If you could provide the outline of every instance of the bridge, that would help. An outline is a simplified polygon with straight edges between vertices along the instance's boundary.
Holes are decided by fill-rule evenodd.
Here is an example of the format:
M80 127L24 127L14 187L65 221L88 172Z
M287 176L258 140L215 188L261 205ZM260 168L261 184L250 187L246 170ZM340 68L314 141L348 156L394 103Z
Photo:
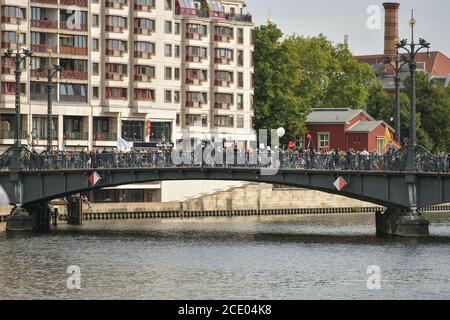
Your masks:
M81 153L71 154L65 153L37 154L24 150L21 154L18 167L12 153L6 153L0 157L0 183L8 195L11 203L17 205L9 219L9 230L20 229L23 224L38 226L45 226L50 216L48 202L52 200L107 187L156 181L201 180L226 180L256 182L291 186L316 190L348 197L377 204L387 208L383 213L377 212L377 232L382 233L407 236L428 235L428 222L420 215L419 208L450 202L450 186L449 159L444 157L434 157L430 155L417 153L416 166L415 170L406 170L407 156L401 153L386 156L353 154L348 155L283 152L273 152L269 154L241 152L230 154L209 154L209 158L203 153L190 153L179 156L175 153L156 152L152 153ZM346 185L340 190L334 184L338 178L342 178Z

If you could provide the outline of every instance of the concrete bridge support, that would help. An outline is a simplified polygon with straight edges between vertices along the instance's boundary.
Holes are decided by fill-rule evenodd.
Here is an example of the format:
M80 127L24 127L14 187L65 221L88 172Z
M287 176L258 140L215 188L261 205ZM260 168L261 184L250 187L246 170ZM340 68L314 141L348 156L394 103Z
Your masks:
M6 230L9 232L28 231L38 231L45 232L50 230L50 224L53 211L52 210L48 203L39 203L27 208L19 206L14 209L11 215L7 220Z
M409 237L418 237L429 236L429 226L430 222L428 221L417 211L393 208L388 208L384 213L380 211L376 212L376 227L377 235L389 235Z

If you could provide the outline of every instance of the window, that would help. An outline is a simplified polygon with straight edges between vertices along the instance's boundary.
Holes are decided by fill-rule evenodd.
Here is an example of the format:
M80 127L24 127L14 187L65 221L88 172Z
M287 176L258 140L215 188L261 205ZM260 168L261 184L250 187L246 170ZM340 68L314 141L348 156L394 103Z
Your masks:
M59 85L60 101L71 102L87 102L87 85L76 84L64 83L60 83Z
M181 57L180 56L180 47L179 45L175 45L174 48L174 56L177 58Z
M93 87L93 97L95 98L99 98L99 87Z
M180 68L174 68L174 80L180 80Z
M106 98L109 99L127 99L127 90L126 88L110 87L106 87Z
M151 7L155 7L155 0L135 0L135 3L138 5Z
M231 72L225 71L216 71L216 80L219 81L233 82L233 74Z
M171 141L172 135L172 123L170 122L151 122L150 125L150 140L155 141Z
M143 100L154 101L155 99L155 91L152 89L135 89L134 92L134 96L135 100Z
M167 57L171 57L172 55L172 45L170 44L165 44L165 56Z
M330 146L330 134L328 133L318 133L319 149L328 149Z
M172 91L170 90L165 90L165 102L168 103L172 103Z
M218 36L223 36L232 38L233 36L233 29L229 27L221 26L216 26L215 31L215 35Z
M99 49L99 39L97 39L93 38L92 41L92 49L96 51L100 50Z
M135 28L141 29L145 29L153 31L155 31L155 20L140 18L136 18L135 21Z
M203 36L207 35L207 26L205 25L197 24L193 24L189 23L191 24L187 24L187 33L190 34L197 34Z
M214 124L215 126L224 127L233 127L234 125L234 117L232 116L220 116L216 115L215 117L214 115Z
M201 115L193 114L186 114L186 122L185 120L186 125L195 126L201 126L202 124L202 117Z
M244 116L238 115L236 118L236 127L239 128L244 128Z
M243 50L238 50L237 55L237 62L238 66L241 66L241 68L244 64L244 54Z
M207 101L207 93L205 92L186 92L187 97L187 101L193 102L206 103Z
M238 94L237 97L237 109L239 110L243 110L244 107L243 102L243 94Z
M98 27L99 25L99 15L94 14L92 17L92 24L94 27Z
M180 120L181 115L178 113L176 115L176 125L179 126L181 121Z
M172 80L172 68L170 67L166 67L165 70L165 79L168 80Z
M243 44L244 40L244 30L241 28L239 28L238 31L238 44Z
M165 21L165 33L168 34L172 34L172 22L170 21Z
M128 141L143 141L144 127L144 121L128 121L124 120L123 122L122 120L122 138Z
M172 10L172 0L165 0L165 10Z
M114 39L107 39L107 48L111 50L126 51L127 51L127 43L123 41Z
M4 17L13 17L19 19L25 19L26 17L26 10L25 8L21 8L14 6L2 6L2 13Z
M180 101L180 91L174 91L174 103L179 103Z
M385 140L384 137L377 137L376 139L376 143L377 153L381 155L385 154L386 150L385 144Z
M244 84L244 76L243 72L238 72L238 86L239 88L243 88Z
M47 139L48 134L47 133L47 129L48 117L46 116L33 116L32 121L32 128L33 136L34 134L37 139ZM57 129L58 121L57 117L52 117L51 132L52 130L52 137L54 140L57 136Z
M95 63L94 61L93 66L93 74L98 74L99 72L99 63Z
M135 68L135 75L139 75L137 76L144 75L154 79L155 76L155 68L156 67L152 66L137 65L133 68Z
M175 23L175 34L178 35L180 34L180 23Z
M154 43L146 42L142 42L138 41L136 42L135 43L135 51L139 52L143 52L151 54L155 54L155 45Z
M106 16L106 24L109 26L125 28L127 27L127 19L123 17L119 16Z
M216 93L215 96L215 102L225 104L233 104L233 94L220 93Z
M10 94L14 95L16 90L16 83L14 82L2 82L1 84L2 94ZM25 85L26 84L22 83L20 85L20 90L21 94L25 94Z
M187 55L191 57L199 57L206 58L207 56L207 49L202 47L198 47L188 46L187 49Z
M17 41L17 33L14 31L6 31L2 32L2 42L11 43L16 43ZM19 33L18 38L19 45L20 44L24 44L25 42L25 34L23 33Z
M218 48L217 50L216 48L216 57L219 58L223 59L232 60L233 58L233 51L229 49Z
M107 63L106 66L106 72L108 73L112 73L126 75L129 73L127 72L128 66L125 64L117 64Z

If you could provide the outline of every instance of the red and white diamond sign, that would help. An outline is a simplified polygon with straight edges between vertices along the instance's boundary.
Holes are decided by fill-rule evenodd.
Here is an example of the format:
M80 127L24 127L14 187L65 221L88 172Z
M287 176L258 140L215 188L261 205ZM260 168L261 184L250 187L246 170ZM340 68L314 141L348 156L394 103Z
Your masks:
M95 186L98 182L98 181L102 179L100 175L96 172L93 172L89 177L89 182L90 186Z
M333 183L333 184L338 191L340 191L344 189L348 184L344 178L340 177Z

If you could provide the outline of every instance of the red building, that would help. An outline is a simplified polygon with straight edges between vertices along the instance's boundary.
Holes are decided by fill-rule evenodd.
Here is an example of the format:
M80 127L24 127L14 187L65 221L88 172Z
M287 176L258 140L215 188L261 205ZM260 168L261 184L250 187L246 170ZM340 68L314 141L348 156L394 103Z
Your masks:
M356 110L345 108L343 109L315 109L307 116L306 125L308 129L308 134L305 140L305 148L312 148L322 151L336 150L338 149L342 151L352 149L356 151L361 151L365 150L381 154L385 153L385 133L387 126L392 134L394 130L383 121L377 121L362 109Z

